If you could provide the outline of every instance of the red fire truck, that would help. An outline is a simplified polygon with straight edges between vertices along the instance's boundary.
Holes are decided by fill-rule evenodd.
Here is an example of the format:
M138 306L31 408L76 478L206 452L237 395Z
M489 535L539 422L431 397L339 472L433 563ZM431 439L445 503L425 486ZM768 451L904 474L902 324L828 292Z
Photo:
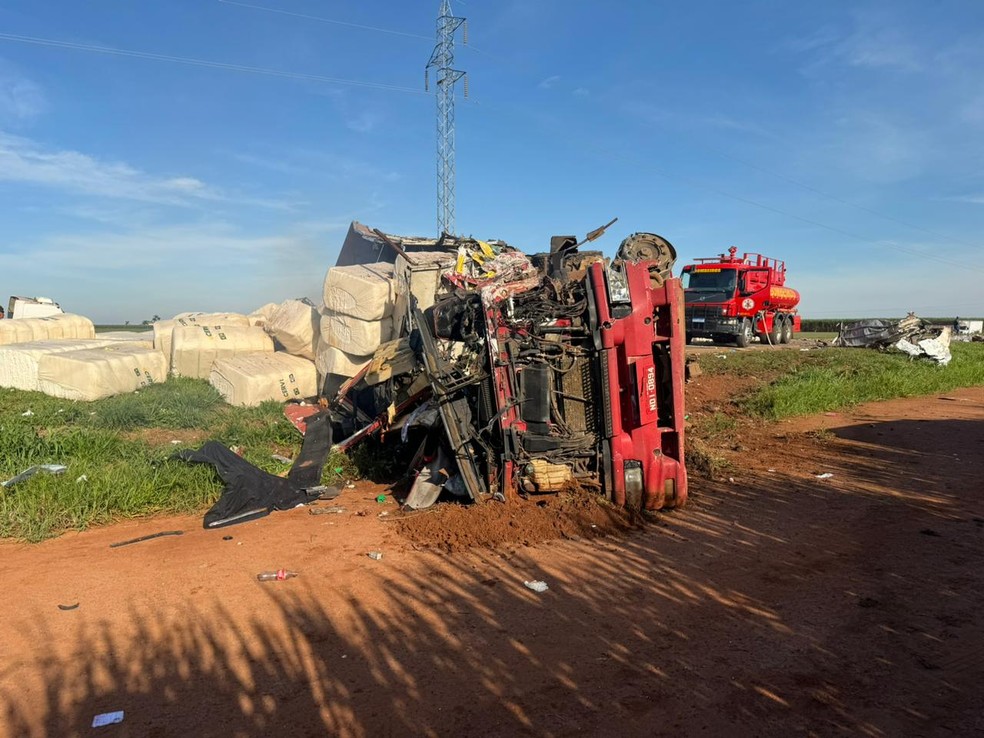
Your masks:
M689 344L693 338L708 338L717 343L735 342L738 347L748 347L756 334L762 342L777 345L790 342L793 332L800 331L801 318L795 309L801 297L797 291L785 286L786 262L747 252L738 258L736 247L731 247L727 255L721 254L716 257L695 259L694 263L683 268L686 340Z

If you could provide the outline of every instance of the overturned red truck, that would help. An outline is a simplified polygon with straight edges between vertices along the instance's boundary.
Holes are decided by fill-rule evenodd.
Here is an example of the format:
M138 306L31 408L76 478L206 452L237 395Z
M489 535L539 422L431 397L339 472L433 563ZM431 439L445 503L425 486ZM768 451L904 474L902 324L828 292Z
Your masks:
M449 237L425 244L373 231L375 242L387 245L375 257L403 261L412 275L417 260L421 269L434 265L417 251L444 252L455 257L441 275L438 295L414 296L402 322L403 339L382 347L370 364L340 387L331 406L346 448L378 430L386 442L403 446L411 467L418 469L406 502L410 508L429 507L443 494L473 502L555 492L576 486L596 489L618 505L649 511L684 505L688 494L684 458L684 367L683 294L680 281L670 273L676 254L671 244L655 234L638 233L624 239L614 260L579 247L601 234L600 228L580 242L573 236L553 237L550 251L530 257L501 243ZM345 248L340 260L356 258Z

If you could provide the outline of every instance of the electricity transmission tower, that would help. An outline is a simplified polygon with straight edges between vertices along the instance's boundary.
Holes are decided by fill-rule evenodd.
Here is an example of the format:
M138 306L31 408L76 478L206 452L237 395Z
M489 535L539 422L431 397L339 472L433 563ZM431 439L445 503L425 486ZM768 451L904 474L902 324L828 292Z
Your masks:
M431 68L436 69L437 129L437 214L438 236L444 233L453 234L455 227L455 125L454 92L455 83L464 76L464 95L468 96L468 81L464 71L454 70L454 35L456 30L463 26L463 42L467 43L467 20L452 15L450 0L442 0L437 23L437 43L425 68L425 89L429 89L428 73Z

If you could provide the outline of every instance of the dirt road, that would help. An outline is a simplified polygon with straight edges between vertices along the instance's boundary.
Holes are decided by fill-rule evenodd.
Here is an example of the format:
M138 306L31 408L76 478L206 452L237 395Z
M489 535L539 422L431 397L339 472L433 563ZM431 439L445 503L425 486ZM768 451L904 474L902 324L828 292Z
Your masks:
M6 735L419 735L776 735L942 736L984 734L984 394L979 387L947 396L867 405L852 412L760 427L747 437L731 482L692 481L692 505L629 535L444 552L419 549L382 517L369 487L345 492L349 514L313 516L302 508L224 531L202 531L198 517L137 521L32 545L0 544L4 564L0 680L0 713ZM113 541L177 527L186 534L110 550ZM297 580L260 584L253 575L282 565L302 572ZM124 709L124 723L91 731L93 714ZM548 581L550 590L540 595L522 586L530 578ZM380 562L364 555L376 548L385 554Z

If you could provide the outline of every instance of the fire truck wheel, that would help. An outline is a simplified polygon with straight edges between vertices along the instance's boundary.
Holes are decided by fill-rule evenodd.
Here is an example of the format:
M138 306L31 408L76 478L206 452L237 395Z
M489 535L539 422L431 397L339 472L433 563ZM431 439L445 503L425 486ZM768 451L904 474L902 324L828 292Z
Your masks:
M783 324L781 342L784 344L788 344L792 340L793 330L793 317L788 317Z
M773 321L773 330L764 339L773 345L778 345L782 343L782 338L785 322L781 314L780 315L776 315Z
M739 348L744 348L749 346L752 340L753 332L751 322L748 318L743 319L737 336L736 337L736 343Z

